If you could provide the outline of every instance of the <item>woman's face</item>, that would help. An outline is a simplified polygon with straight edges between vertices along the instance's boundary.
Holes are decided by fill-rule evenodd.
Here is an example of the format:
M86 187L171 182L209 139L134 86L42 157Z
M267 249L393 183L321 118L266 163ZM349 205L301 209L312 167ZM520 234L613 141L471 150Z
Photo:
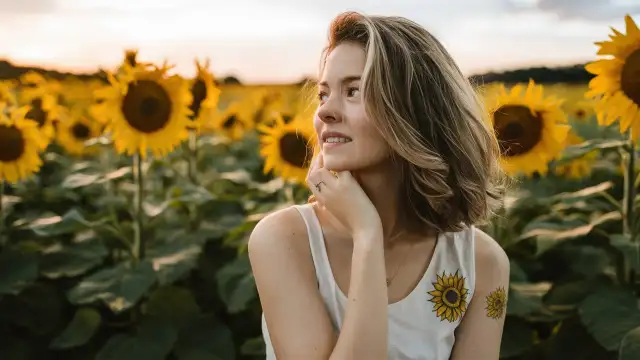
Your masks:
M314 125L318 138L324 161L324 166L331 170L338 171L362 169L376 165L389 158L389 149L385 141L367 117L360 89L361 83L361 78L365 65L366 58L364 49L359 45L351 43L343 43L334 48L327 57L324 69L318 85L320 104L314 118Z

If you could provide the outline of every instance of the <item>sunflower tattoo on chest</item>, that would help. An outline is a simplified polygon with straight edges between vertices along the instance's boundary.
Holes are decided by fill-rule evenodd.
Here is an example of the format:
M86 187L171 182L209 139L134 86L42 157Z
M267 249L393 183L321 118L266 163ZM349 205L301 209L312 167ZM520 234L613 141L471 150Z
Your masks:
M507 301L506 297L506 293L504 287L499 287L490 293L486 298L486 315L491 318L496 320L502 318L505 312Z
M467 308L468 302L467 303L468 290L465 286L465 278L456 271L455 274L447 274L443 271L442 275L437 275L437 280L433 284L433 290L427 293L433 297L429 300L433 303L433 310L440 319L442 321L446 320L452 323L462 318L463 315Z

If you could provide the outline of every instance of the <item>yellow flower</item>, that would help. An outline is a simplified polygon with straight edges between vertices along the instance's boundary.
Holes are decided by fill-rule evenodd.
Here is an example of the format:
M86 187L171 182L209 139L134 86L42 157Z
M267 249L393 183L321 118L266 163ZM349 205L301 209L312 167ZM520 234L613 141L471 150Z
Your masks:
M239 100L232 103L223 111L216 111L211 121L205 127L204 132L210 133L213 132L226 138L233 141L240 140L246 132L254 128L255 125L253 119L254 111L249 102Z
M536 172L546 174L548 170L548 163L561 155L569 129L567 118L561 107L562 102L555 97L543 97L543 87L530 81L526 88L522 85L515 85L509 93L502 85L495 99L495 103L490 104L490 121L500 144L502 165L506 173L513 175L519 174L530 175Z
M278 117L273 126L259 125L258 129L263 133L260 137L261 147L260 154L265 160L264 172L267 173L273 171L275 175L294 183L304 184L310 163L316 138L314 130L310 121L295 120L287 124L283 121L281 117Z
M188 107L191 103L192 97L189 91L188 83L178 76L168 76L166 67L159 68L146 65L140 65L116 77L110 76L111 87L110 91L101 91L105 103L100 109L109 121L106 131L110 132L117 153L133 154L138 153L145 159L148 150L156 157L165 156L184 140L188 137L188 116L192 114Z
M460 275L458 271L454 274L447 275L443 270L442 275L437 275L437 280L432 284L434 289L427 293L433 297L429 300L434 303L433 310L440 319L442 321L446 320L450 322L454 322L461 319L467 308L467 302L468 290L465 286L465 278Z
M494 319L500 319L504 315L507 303L506 294L504 287L499 287L488 295L486 298L486 308L485 308L487 316Z
M11 82L4 80L0 81L0 107L6 107L15 106L17 103L16 90L14 86Z
M196 78L192 80L191 91L193 99L190 108L193 113L192 117L193 122L189 125L197 130L202 129L206 124L213 120L217 112L217 107L220 97L220 89L216 87L212 73L208 69L209 65L208 60L203 66L196 60L197 73Z
M58 124L56 133L57 137L57 142L69 153L73 155L80 155L94 152L95 147L91 148L86 147L85 142L90 139L98 137L101 133L101 124L90 118L83 112L84 108L78 107L68 111L68 116L62 117Z
M586 65L585 69L596 76L589 83L590 90L586 93L587 97L599 98L595 108L600 125L609 126L618 119L621 133L631 129L631 135L636 139L640 134L640 75L640 30L631 17L625 15L626 35L614 29L609 41L596 42L600 48L597 54L607 56L606 58L595 61Z
M29 109L27 107L8 109L8 116L4 111L0 111L0 179L10 183L14 183L27 178L38 171L42 165L42 161L40 157L40 152L47 143L38 129L38 123L24 118Z

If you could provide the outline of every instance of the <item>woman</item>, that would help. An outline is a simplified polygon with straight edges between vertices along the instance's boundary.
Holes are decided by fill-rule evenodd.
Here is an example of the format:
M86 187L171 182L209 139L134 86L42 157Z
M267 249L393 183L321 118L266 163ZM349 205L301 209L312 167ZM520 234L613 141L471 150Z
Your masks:
M344 13L333 20L329 33L329 44L323 58L318 86L319 105L314 121L320 147L306 179L315 199L306 204L278 211L261 220L250 236L249 254L263 310L263 329L268 359L289 360L335 359L498 360L505 311L510 262L497 242L473 226L488 219L500 194L499 149L472 88L442 45L420 25L400 17L367 16L357 13Z

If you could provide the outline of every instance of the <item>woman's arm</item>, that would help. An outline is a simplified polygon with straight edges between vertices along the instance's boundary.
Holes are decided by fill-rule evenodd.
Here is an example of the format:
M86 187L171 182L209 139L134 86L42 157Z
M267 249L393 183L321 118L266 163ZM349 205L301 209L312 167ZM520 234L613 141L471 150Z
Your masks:
M387 359L387 298L382 239L377 233L362 233L354 244L349 295L343 326L338 337L335 332L317 287L316 276L308 245L306 226L295 209L289 208L270 215L261 220L252 233L249 242L249 254L263 310L274 350L278 360L301 359L317 360L366 359Z
M505 317L508 294L510 265L509 260L503 249L490 237L480 230L476 230L475 238L476 254L476 279L475 292L461 323L456 331L456 337L451 360L464 360L468 359L487 360L498 360Z

